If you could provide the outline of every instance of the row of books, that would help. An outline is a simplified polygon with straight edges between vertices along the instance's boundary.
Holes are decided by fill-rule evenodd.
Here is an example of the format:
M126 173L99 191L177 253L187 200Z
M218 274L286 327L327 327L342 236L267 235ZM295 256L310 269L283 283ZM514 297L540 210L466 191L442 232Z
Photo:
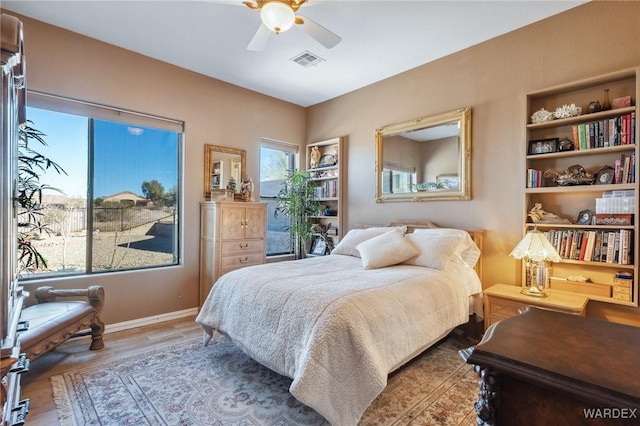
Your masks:
M540 170L528 169L527 174L527 188L536 188L544 186L543 177L543 172Z
M630 156L622 154L620 159L616 159L614 169L614 176L613 183L635 183L635 178L636 156L635 152Z
M323 182L318 186L314 188L314 195L316 199L329 198L333 198L338 197L338 180L331 180Z
M629 144L635 143L636 137L636 116L634 112L628 114L609 119L605 119L588 123L579 124L572 126L574 145L576 150L580 150L605 147Z
M627 265L632 263L633 255L633 247L632 230L625 229L612 231L598 230L583 230L579 229L573 230L552 229L545 232L546 236L556 249L561 258L573 260L599 262L619 264L623 264Z

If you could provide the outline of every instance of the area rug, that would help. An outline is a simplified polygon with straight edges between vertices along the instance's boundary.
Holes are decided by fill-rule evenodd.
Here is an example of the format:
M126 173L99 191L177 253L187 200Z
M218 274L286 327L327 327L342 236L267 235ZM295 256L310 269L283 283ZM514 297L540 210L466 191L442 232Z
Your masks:
M190 341L100 365L95 365L51 378L60 424L64 426L97 425L107 426L144 425L156 426L197 425L271 425L275 426L296 425L328 425L325 419L312 409L298 402L288 391L291 380L268 369L248 357L223 336L215 334L208 347L203 347L200 339ZM458 356L457 350L470 345L456 336L451 336L390 376L388 386L366 411L359 425L475 425L473 405L478 389L477 378L470 365L465 364Z

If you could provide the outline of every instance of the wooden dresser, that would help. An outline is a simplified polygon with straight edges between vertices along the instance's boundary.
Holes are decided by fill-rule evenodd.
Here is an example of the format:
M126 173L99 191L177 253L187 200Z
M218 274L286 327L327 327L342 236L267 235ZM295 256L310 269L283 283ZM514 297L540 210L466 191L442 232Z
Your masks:
M640 351L640 328L533 307L525 307L522 314L506 318L492 325L477 346L460 351L460 355L468 363L472 364L480 379L479 397L475 404L478 425L589 425L640 424L640 370L637 365Z
M222 201L218 202L201 202L200 244L200 305L204 302L216 280L222 275L230 271L247 266L265 263L266 259L266 204L257 202L241 202Z

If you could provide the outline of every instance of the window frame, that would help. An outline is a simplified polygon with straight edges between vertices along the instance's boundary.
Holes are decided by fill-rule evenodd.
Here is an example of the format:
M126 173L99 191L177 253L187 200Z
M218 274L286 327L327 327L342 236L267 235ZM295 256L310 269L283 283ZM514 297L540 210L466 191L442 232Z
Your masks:
M278 141L261 137L259 149L259 157L262 162L262 149L264 148L281 151L291 155L290 168L287 170L290 171L298 167L300 163L300 153L301 149L299 145L291 143ZM281 256L289 256L293 254L293 247L290 245L288 252L280 252L269 254L268 249L266 247L267 258L275 258ZM264 200L276 200L276 196L262 196L262 185L260 185L260 189L259 200L262 202L269 202ZM267 217L267 233L269 226L269 220L272 215L268 214ZM260 173L262 170L262 164L260 164ZM262 183L262 176L260 175L259 179Z
M86 250L84 271L62 272L56 271L40 273L27 273L21 275L20 280L29 281L76 276L89 276L149 269L177 267L184 265L184 182L185 142L186 138L184 121L154 115L65 97L27 89L27 102L29 107L56 113L70 114L86 118L88 122L87 146L89 169L86 175L87 181L87 203L86 235L85 246ZM93 229L94 225L93 214L94 209L93 202L93 164L94 159L93 144L91 133L95 119L133 126L139 126L177 133L177 171L175 210L177 218L175 225L174 262L165 264L95 270L92 263L93 251Z

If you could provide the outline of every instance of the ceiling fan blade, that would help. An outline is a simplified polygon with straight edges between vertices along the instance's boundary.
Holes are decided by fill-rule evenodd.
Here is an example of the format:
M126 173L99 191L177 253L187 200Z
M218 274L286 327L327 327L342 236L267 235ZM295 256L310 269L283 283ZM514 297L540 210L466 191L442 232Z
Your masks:
M330 49L336 46L342 39L342 38L329 30L318 24L312 20L306 17L298 16L296 17L299 18L304 22L297 26L304 31L308 35L317 41L325 47Z
M252 51L263 51L266 47L271 37L272 32L265 26L262 23L247 46L247 50Z

